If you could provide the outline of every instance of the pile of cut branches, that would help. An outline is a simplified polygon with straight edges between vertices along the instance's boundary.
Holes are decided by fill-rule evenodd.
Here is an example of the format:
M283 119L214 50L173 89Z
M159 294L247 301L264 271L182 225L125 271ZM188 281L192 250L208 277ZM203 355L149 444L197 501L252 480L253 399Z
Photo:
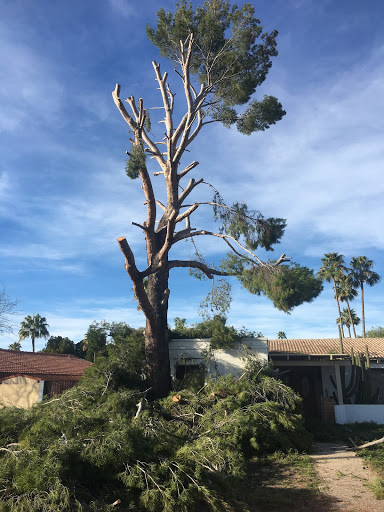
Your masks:
M300 413L300 400L292 390L262 371L253 369L240 379L229 376L207 383L198 393L187 389L172 393L162 400L150 401L147 397L146 383L137 381L137 368L131 361L125 370L112 358L100 358L78 386L51 400L43 402L30 410L4 409L0 411L0 511L36 512L132 510L154 511L224 510L221 489L244 477L247 459L289 449L306 450L310 444L309 433L304 429Z

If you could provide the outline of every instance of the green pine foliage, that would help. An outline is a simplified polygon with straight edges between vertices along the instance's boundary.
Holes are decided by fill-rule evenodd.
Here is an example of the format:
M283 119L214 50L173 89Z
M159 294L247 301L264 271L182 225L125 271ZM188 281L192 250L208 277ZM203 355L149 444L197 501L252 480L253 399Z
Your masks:
M182 0L174 13L160 9L158 13L156 30L147 25L147 34L152 43L158 47L162 56L177 61L180 40L185 41L192 32L196 41L191 60L191 71L203 83L212 83L216 85L216 97L223 99L226 105L238 105L246 103L257 87L264 81L271 66L271 58L277 55L276 44L277 30L270 33L262 33L262 26L259 19L254 17L254 7L250 4L246 4L240 8L225 1L206 2L194 10L191 3ZM236 80L222 80L227 77L236 77Z
M131 151L130 152L129 157L126 161L126 168L125 168L127 176L131 179L135 179L139 177L140 170L146 170L146 157L143 146L142 144L137 144L133 143L131 147Z
M243 202L235 202L230 208L226 207L220 195L216 192L213 199L213 205L214 219L220 223L220 233L225 233L237 240L243 238L246 246L253 251L260 247L268 251L273 250L272 246L280 242L286 226L286 220L281 218L266 218L259 212L253 210L249 210L247 205Z
M271 300L276 308L288 313L295 307L305 302L311 302L323 291L322 279L314 275L314 271L306 267L296 263L292 263L272 269L267 266L262 268L253 266L247 258L241 258L233 254L228 254L226 261L222 263L222 268L232 274L237 275L244 288L254 294L259 295L263 294Z
M249 135L257 131L264 131L281 119L286 113L282 108L281 103L274 97L265 95L263 101L254 100L250 102L249 106L243 114L237 119L237 128L239 132L244 134Z
M277 56L277 29L269 33L264 32L259 19L255 18L254 7L249 3L240 7L225 0L206 1L194 10L191 3L183 0L177 5L175 13L162 9L158 10L156 28L147 25L147 34L152 43L159 48L161 55L178 63L180 48L180 41L186 42L192 33L195 43L192 47L190 71L200 83L209 87L215 101L203 112L228 127L236 123L239 131L246 134L266 129L280 120L286 113L277 99L271 96L265 96L263 101L250 101L258 86L263 83L272 65L272 58ZM244 113L238 113L234 107L249 104Z
M79 386L27 410L8 408L0 409L0 466L0 512L58 512L87 511L101 512L113 510L112 504L120 499L119 510L156 511L223 510L224 505L220 496L220 485L233 485L244 476L248 457L259 457L277 450L309 449L310 439L300 416L300 399L290 389L253 364L242 380L229 375L208 383L198 393L186 388L154 403L146 399L147 391L143 371L142 340L134 334L120 343L116 342L107 346L108 355L98 357L92 368L87 371Z

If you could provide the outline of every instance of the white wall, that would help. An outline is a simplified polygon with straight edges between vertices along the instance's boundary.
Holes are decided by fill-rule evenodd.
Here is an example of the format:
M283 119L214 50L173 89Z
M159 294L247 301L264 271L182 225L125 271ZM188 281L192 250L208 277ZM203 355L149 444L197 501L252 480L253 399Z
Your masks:
M236 376L240 376L244 371L246 362L245 357L248 352L253 355L255 355L264 363L268 363L268 344L267 339L255 338L246 338L239 342L235 343L234 349L222 349L214 351L214 361L206 371L213 376L218 376L231 373ZM171 372L172 376L175 375L176 367L177 363L188 365L195 365L204 364L207 368L207 363L203 358L203 352L209 348L209 339L178 339L170 341L169 346Z
M352 404L350 405L335 405L335 411L336 423L341 424L351 423L374 422L380 424L384 424L384 405L378 405Z

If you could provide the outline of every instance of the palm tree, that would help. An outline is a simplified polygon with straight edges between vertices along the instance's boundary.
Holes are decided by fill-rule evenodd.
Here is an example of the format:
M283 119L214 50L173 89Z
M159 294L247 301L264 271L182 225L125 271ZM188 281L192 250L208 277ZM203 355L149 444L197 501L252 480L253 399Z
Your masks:
M343 308L341 312L341 316L342 324L348 328L349 336L350 337L351 337L351 333L350 328L351 324L353 326L354 334L355 332L354 326L359 324L360 323L360 319L356 314L354 310L352 309ZM341 323L339 317L336 321L337 324ZM356 338L356 333L355 336Z
M322 259L322 265L318 273L319 277L327 282L332 282L333 284L335 300L336 300L338 309L339 317L339 321L341 328L343 338L344 336L343 325L342 321L339 301L336 289L336 283L339 278L343 275L343 271L347 269L344 265L344 256L337 253L326 253Z
M20 351L21 349L21 343L16 341L12 343L11 343L8 348L10 350L16 351Z
M350 309L350 315L349 315L352 322L352 326L355 326L360 324L360 318L357 316L355 311L353 310L355 309ZM355 330L354 331L355 333Z
M347 311L350 317L349 320L349 326L353 325L352 326L355 338L357 337L353 321L352 322L351 311L349 301L354 299L359 294L353 286L351 276L343 274L339 276L336 282L336 292L338 299L342 302L346 302L347 306ZM349 334L350 332L349 328L348 326Z
M285 339L287 338L285 332L281 331L280 330L277 334L277 338L280 339Z
M365 327L364 295L364 284L369 284L367 285L372 286L380 281L380 277L377 273L372 270L373 265L373 261L364 256L359 256L359 257L351 259L351 263L350 274L352 281L353 286L360 287L361 300L362 308L362 322L363 338L366 338Z
M21 328L19 331L19 341L27 338L31 338L32 342L32 351L35 352L35 339L43 337L44 338L49 338L49 333L47 329L48 325L45 317L42 317L38 314L32 317L28 314L25 318L21 323Z

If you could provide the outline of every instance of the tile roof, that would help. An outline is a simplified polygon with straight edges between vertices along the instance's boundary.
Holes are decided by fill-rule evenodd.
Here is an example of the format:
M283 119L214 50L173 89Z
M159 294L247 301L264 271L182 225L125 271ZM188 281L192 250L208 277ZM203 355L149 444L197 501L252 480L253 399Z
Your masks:
M71 377L77 381L83 374L86 368L93 364L89 362L71 355L64 354L38 353L0 349L0 374L19 375L29 375L44 378L44 375L67 377Z
M339 338L331 338L327 339L274 339L268 341L269 352L271 355L276 354L307 354L311 355L330 354L340 354L340 345ZM355 353L360 352L365 353L367 345L370 356L374 358L384 358L384 338L343 338L344 353L350 354L352 346Z

